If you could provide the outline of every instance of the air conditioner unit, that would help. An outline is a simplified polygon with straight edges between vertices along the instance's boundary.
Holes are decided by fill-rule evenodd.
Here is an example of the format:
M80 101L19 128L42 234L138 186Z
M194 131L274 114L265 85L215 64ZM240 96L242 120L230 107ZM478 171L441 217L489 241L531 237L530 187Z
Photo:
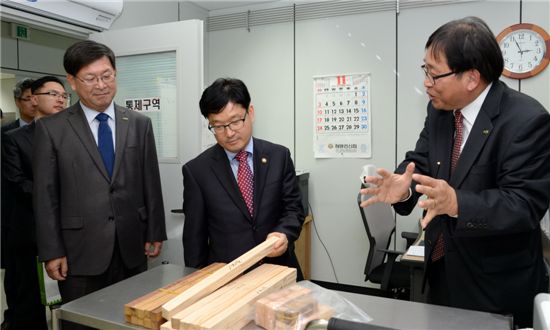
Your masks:
M62 33L84 37L93 32L100 32L109 29L114 21L121 14L123 7L123 0L10 0L1 0L0 14L3 20L32 25Z

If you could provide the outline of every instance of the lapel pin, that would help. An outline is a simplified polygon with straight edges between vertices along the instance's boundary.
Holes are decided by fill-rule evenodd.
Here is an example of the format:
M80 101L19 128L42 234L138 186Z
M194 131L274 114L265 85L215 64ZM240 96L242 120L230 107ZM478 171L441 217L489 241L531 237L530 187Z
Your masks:
M261 160L262 164L266 164L267 163L267 159L264 157L262 157Z
M486 136L490 134L488 133L491 132L487 129L484 129L482 132L482 134Z
M122 120L128 121L128 117L122 117Z

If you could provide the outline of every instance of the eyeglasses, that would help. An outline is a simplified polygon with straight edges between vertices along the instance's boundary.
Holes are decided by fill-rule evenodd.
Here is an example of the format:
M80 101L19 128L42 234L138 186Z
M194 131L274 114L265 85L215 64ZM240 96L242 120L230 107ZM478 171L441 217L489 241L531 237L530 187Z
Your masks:
M244 125L245 120L248 113L249 112L245 112L245 114L243 118L231 122L225 125L214 125L216 126L209 125L208 128L213 134L219 134L224 133L226 128L228 128L232 131L236 131L241 129Z
M87 76L83 78L76 76L75 77L86 85L92 87L90 86L94 86L98 84L99 84L100 79L103 83L107 84L113 82L115 79L116 75L113 71L109 71L100 76Z
M68 98L68 94L66 93L60 93L56 91L49 91L45 92L39 93L34 93L34 95L48 95L55 98L61 98L65 100L69 99Z
M420 66L422 67L421 68L425 74L425 76L429 81L431 85L435 85L437 79L443 78L457 73L458 72L452 71L443 74L437 75L432 75L428 70L428 69L425 64Z

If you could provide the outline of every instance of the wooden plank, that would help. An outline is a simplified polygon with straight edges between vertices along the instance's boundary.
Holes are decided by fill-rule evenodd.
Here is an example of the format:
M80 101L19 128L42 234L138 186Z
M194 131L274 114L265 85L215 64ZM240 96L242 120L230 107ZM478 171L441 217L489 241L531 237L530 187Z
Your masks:
M223 263L214 263L204 268L196 271L163 287L138 298L124 305L124 316L126 321L132 324L143 326L147 328L156 330L160 328L160 325L166 321L162 318L162 305L212 273L226 265Z
M160 326L160 330L177 330L173 328L172 329L171 323L170 321L167 321Z
M265 241L215 272L189 289L179 295L162 306L162 314L165 319L169 319L177 313L191 305L200 299L213 292L233 279L250 267L268 255L272 251L275 244L279 239L278 237L270 237Z
M173 328L180 329L180 322L185 322L190 327L195 324L200 323L201 320L208 311L215 313L222 310L234 300L243 295L249 290L254 287L255 283L259 281L266 281L267 277L275 275L288 267L268 264L264 264L241 276L190 306L174 315L171 319Z
M279 290L296 282L296 269L292 268L288 268L270 279L238 300L233 302L225 309L222 312L212 316L205 322L200 325L202 329L237 329L242 327L254 319L254 310L256 300L268 294Z

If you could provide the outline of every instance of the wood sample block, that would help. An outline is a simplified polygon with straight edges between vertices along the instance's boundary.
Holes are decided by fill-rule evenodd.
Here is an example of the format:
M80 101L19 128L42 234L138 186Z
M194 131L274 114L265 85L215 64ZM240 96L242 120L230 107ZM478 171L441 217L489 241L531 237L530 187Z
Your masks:
M207 277L200 281L190 288L164 304L162 307L162 316L168 320L177 313L192 305L200 299L208 295L232 280L253 265L268 255L272 250L274 245L280 239L277 237L270 237L260 244Z
M257 325L269 330L299 330L304 329L308 322L317 319L328 319L333 315L334 311L328 306L319 304L310 289L302 287L298 285L294 285L287 288L271 294L261 299L256 302L256 310L255 321Z

